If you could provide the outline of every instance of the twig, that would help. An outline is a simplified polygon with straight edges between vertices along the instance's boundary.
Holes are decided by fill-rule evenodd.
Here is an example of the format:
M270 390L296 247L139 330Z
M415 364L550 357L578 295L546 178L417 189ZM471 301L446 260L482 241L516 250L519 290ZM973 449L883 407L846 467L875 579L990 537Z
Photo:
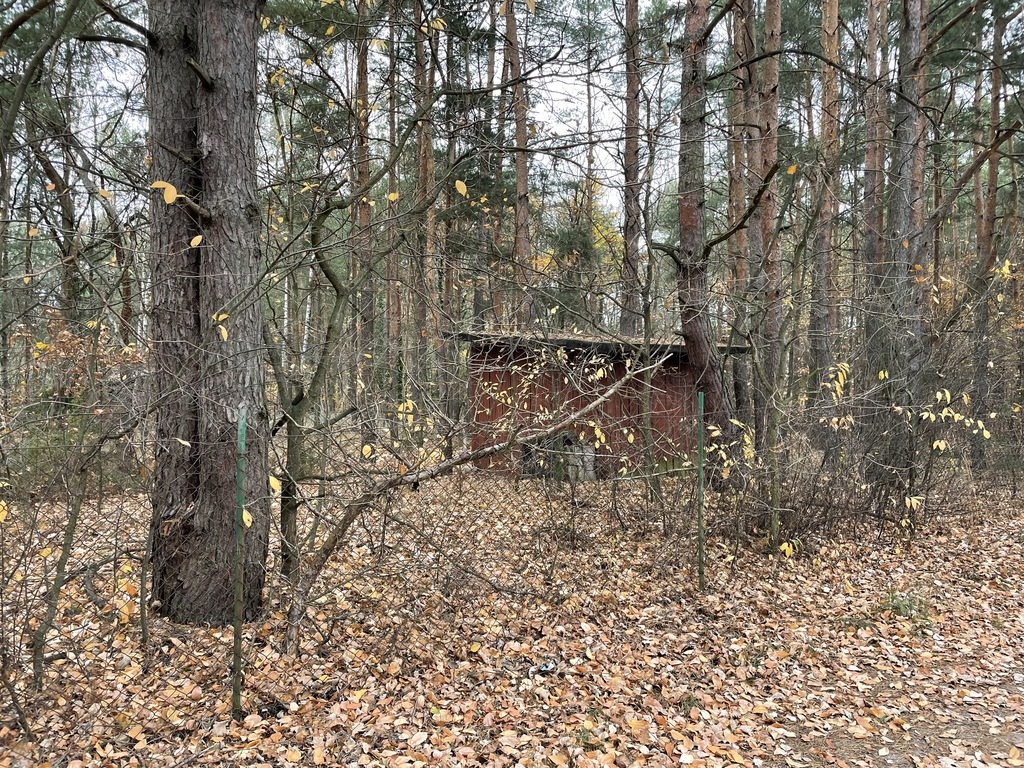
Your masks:
M7 691L16 715L17 720L24 734L30 741L35 742L38 740L28 720L27 716L18 699L17 692L8 676L5 669L0 676L4 686Z

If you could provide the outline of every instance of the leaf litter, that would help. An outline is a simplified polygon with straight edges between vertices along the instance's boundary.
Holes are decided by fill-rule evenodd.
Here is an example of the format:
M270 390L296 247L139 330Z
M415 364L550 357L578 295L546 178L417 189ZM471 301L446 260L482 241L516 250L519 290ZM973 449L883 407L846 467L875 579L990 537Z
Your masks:
M439 480L395 497L365 518L314 594L298 658L278 651L285 624L284 600L272 600L264 620L246 626L245 720L230 719L230 629L182 627L151 616L148 655L141 648L137 613L123 608L134 595L124 567L101 569L68 585L47 651L56 653L39 694L15 679L39 743L26 743L8 709L0 710L0 765L127 766L235 765L754 766L1024 766L1024 515L1010 498L976 499L973 514L938 518L910 542L869 530L860 535L804 542L794 558L768 557L758 546L712 541L709 592L697 594L689 532L666 535L645 521L642 495L548 484L470 476ZM101 556L94 543L75 553L71 570ZM141 524L119 546L139 545Z

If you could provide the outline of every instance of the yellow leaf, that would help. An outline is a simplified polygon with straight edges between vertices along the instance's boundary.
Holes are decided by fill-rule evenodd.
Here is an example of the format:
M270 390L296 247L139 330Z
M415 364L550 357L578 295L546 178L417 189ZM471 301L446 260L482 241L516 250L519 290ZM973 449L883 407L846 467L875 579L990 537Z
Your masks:
M203 235L197 235L190 240L190 247L198 247L202 243L203 239Z
M38 553L40 557L45 558L49 557L53 551L51 547L43 547Z
M191 448L191 443L181 438L175 437L174 439L180 444L185 447Z
M158 181L151 183L151 188L163 191L162 192L164 202L169 205L173 203L177 198L178 194L175 186L165 181Z
M315 765L322 765L326 764L326 756L325 751L322 747L316 746L318 747L314 747L313 754L313 761Z
M55 184L51 182L46 185L46 190L49 191L54 191L56 188Z
M470 653L476 653L480 651L481 645L479 642L473 642L469 647Z
M32 275L28 274L27 274L21 279L23 279L23 283L27 285L31 283L32 279Z
M333 34L335 30L335 26L333 24L328 26L325 32L327 36L333 35Z
M212 318L215 323L222 323L230 317L229 313L223 312L212 315Z
M436 30L444 30L446 27L446 23L443 18L436 18L431 23L431 27Z
M464 197L468 197L468 191L466 183L462 180L456 180L454 185L457 192Z
M273 492L279 493L282 488L282 483L280 479L273 475L270 475L268 479L269 486Z
M787 169L787 174L790 175L795 175L799 167L795 164L791 164Z
M368 459L372 456L373 452L373 447L368 444L362 446L362 453L363 457Z
M392 192L388 194L387 199L392 202L396 202L399 198L399 193L397 192Z
M243 508L242 513L242 521L245 528L250 528L253 523L253 518L251 514L247 509Z
M302 754L300 750L293 748L289 748L285 754L285 758L287 761L295 763L301 760Z
M39 229L36 227L30 227L28 231L28 236L31 237L36 237L39 233Z
M218 324L216 327L219 335L222 341L226 342L228 339L228 332L225 326Z
M263 30L267 30L269 27L271 21L269 17L263 16L261 19L261 26Z
M528 12L533 13L536 11L536 7L535 0L526 0L526 5Z
M100 188L96 191L98 195L106 199L112 198L112 193L108 190L104 188Z
M6 502L0 499L0 524L2 524L6 519L8 515L8 508Z
M884 381L889 378L889 374L887 370L880 370L877 376L879 381Z

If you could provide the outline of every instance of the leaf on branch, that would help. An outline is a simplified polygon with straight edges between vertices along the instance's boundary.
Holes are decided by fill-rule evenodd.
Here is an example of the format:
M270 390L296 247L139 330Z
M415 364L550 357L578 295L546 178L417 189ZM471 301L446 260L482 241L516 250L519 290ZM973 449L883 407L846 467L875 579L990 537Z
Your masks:
M226 342L229 336L228 331L224 325L218 324L216 327L219 335L222 341Z
M180 444L185 447L190 448L191 448L191 443L181 438L175 437L174 439Z
M457 192L464 197L468 197L468 189L466 184L462 179L456 180L454 185Z
M198 247L202 243L203 239L203 235L199 234L201 235L197 235L190 240L190 247Z
M280 493L282 489L282 483L280 479L273 475L269 475L268 479L268 483L272 491L276 493Z
M242 513L242 521L245 528L250 528L253 523L253 518L251 514L247 509L243 508Z

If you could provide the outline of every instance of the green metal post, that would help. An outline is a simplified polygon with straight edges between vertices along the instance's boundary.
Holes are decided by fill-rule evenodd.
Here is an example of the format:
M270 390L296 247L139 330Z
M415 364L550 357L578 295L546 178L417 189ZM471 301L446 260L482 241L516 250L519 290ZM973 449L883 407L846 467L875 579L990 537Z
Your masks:
M242 719L244 715L241 699L243 677L242 640L244 617L244 580L245 494L245 485L247 458L246 440L247 424L246 405L239 406L238 417L236 478L235 541L234 566L233 576L234 584L232 673L232 714L235 719Z
M698 586L701 593L706 589L705 568L705 532L704 509L704 472L705 450L704 401L704 392L697 392L697 552Z

